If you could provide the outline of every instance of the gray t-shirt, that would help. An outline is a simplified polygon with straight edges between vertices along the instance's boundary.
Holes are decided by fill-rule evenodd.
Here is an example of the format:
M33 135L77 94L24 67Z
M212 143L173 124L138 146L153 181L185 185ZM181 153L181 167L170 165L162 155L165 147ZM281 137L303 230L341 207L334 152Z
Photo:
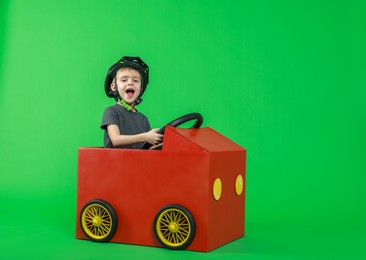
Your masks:
M139 112L133 112L129 111L125 108L118 104L107 108L106 108L102 119L101 128L105 130L104 137L104 148L114 148L107 131L107 125L118 125L121 135L135 135L152 130L148 120L146 116ZM144 143L138 143L130 145L117 147L115 148L134 149L142 149Z

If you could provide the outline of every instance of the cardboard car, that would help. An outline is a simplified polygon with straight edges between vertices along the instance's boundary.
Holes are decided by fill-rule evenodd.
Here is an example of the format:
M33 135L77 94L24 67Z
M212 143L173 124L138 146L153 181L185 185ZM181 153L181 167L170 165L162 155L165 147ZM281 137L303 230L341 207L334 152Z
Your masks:
M76 238L87 239L98 242L108 242L163 247L170 249L183 249L207 252L244 236L246 156L246 150L211 128L179 128L167 126L165 130L163 150L140 150L97 148L78 148L77 214L76 219Z

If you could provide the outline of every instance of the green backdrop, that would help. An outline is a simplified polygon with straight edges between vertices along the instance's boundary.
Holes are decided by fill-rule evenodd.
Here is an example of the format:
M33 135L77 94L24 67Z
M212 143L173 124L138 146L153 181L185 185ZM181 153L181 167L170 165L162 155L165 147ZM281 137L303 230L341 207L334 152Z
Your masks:
M0 259L168 259L310 259L323 257L358 259L365 257L366 156L366 5L365 1L347 0L272 1L140 0L82 1L0 0L0 116L1 120L0 143ZM104 95L103 83L107 68L123 55L140 56L150 67L150 82L139 110L148 116L152 125L158 127L179 116L189 112L203 113L205 126L210 126L247 149L247 176L246 237L206 254L191 252L177 252L156 248L115 244L99 244L74 239L77 162L77 148L81 146L102 146L103 133L99 126L104 108L114 103Z

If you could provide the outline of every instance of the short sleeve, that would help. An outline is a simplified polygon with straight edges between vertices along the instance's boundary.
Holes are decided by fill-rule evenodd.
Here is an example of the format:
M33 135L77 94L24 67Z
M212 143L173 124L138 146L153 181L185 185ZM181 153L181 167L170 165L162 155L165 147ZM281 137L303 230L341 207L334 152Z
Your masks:
M118 117L117 112L110 107L105 109L102 119L101 126L102 129L106 130L107 126L110 125L118 125Z

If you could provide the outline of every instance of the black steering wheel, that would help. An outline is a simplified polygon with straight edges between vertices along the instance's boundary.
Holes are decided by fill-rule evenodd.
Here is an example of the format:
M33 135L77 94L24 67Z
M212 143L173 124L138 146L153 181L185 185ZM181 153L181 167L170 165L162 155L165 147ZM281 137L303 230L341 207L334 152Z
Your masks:
M203 122L203 118L201 114L199 113L189 113L191 114L187 114L176 119L167 124L158 130L157 129L157 133L162 134L164 135L165 131L165 128L168 126L178 127L178 126L183 124L187 122L192 120L196 120L195 122L191 128L199 128L202 124ZM152 145L148 143L145 143L142 149L149 149ZM153 150L161 150L162 148L162 144L158 146Z

